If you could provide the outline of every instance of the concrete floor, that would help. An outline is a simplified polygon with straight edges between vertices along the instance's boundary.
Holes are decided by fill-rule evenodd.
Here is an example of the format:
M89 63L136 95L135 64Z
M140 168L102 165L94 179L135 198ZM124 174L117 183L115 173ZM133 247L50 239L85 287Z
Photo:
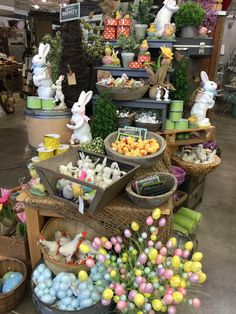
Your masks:
M223 152L222 157L223 158L222 165L213 173L207 177L203 201L199 208L203 215L203 221L197 233L200 245L199 249L204 253L204 270L208 276L208 280L200 290L199 297L203 300L202 314L232 314L236 313L236 300L235 296L236 286L236 274L235 267L236 261L235 238L234 230L236 223L235 205L236 203L236 170L235 172L236 142L235 138L236 130L236 119L226 116L215 114L212 120L217 128L217 140L219 145ZM22 107L18 106L15 114L0 119L0 186L13 187L17 185L19 178L27 175L26 167L24 163L24 149L27 142L26 128L25 127ZM27 294L23 303L11 313L24 314L33 314L37 312L31 301L30 293ZM191 313L191 310L181 309L177 313L184 314Z

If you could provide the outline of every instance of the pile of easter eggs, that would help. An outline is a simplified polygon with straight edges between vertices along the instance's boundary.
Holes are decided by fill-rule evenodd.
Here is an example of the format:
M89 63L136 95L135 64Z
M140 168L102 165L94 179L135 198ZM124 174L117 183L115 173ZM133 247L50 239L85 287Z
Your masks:
M102 297L102 293L109 284L109 281L104 280L106 268L103 264L97 263L91 270L90 274L83 270L79 272L77 277L72 273L61 272L53 278L52 274L45 264L41 264L34 270L32 279L35 286L34 291L35 295L44 303L48 305L55 305L59 310L68 311L76 311L87 308L100 302Z

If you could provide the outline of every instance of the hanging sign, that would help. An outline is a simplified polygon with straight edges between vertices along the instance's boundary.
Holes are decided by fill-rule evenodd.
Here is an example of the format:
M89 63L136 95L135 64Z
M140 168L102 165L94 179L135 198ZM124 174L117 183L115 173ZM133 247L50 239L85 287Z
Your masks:
M65 22L79 19L80 17L80 3L72 3L74 4L70 4L65 7L61 7L60 12L60 22Z

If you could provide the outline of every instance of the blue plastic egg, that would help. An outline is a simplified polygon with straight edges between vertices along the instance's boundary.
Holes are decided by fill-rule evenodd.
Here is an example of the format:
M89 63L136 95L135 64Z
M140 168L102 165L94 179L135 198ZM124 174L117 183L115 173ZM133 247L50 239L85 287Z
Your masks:
M67 305L65 306L69 306L71 304L72 300L72 298L70 297L66 297L62 299L61 300L62 304Z
M61 279L61 283L63 283L67 285L70 285L71 283L71 279L69 275L70 274L68 274L64 275Z
M81 309L86 308L92 306L93 302L91 298L89 298L81 300L80 305L80 307Z
M64 291L58 291L57 296L59 299L62 299L66 297L66 292Z
M89 298L91 296L91 292L88 290L84 290L80 292L78 296L79 300L81 300Z
M37 282L38 279L40 275L40 273L36 268L33 273L33 279Z
M67 306L65 305L60 301L59 301L57 305L60 310L65 310L63 311L67 310Z
M7 293L15 289L23 280L23 274L19 272L13 272L13 273L9 275L3 285L2 290L3 293Z
M36 295L40 300L44 294L44 290L39 289L39 287L35 287L34 291Z
M93 291L91 297L94 302L98 303L101 299L100 295L98 294L100 293L94 292Z
M50 305L54 303L56 299L54 296L53 298L50 294L46 294L42 296L41 299L42 302Z
M58 282L53 282L53 288L57 291L59 291L60 285L60 283Z
M92 292L94 291L95 287L93 284L89 284L88 286L88 290Z
M68 297L70 297L74 294L73 293L71 289L68 289L66 293L67 298Z
M52 273L47 267L43 273L44 278L46 279L50 279L52 277Z
M71 273L69 273L69 274L71 281L72 282L76 281L76 277L75 274Z
M38 283L46 281L45 280L45 278L43 274L42 274L38 277L37 282Z
M45 283L47 287L47 288L51 288L53 284L52 280L51 279L47 279L46 278Z
M39 273L43 273L47 268L48 267L44 264L40 264L36 269Z
M73 307L75 309L79 307L80 303L78 299L77 298L73 298L72 302L71 303L71 307Z
M57 296L56 295L56 291L54 287L51 287L49 290L49 294L53 297Z
M79 290L82 290L87 289L87 284L88 283L84 282L80 284L79 285Z

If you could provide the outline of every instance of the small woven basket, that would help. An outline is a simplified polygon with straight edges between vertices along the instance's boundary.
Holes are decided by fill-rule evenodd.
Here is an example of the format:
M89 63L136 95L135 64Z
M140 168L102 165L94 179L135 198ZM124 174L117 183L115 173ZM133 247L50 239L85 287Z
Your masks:
M13 291L6 293L0 293L0 313L4 313L11 312L22 300L25 294L26 283L27 273L27 269L24 263L21 261L17 259L9 258L2 258L4 259L0 259L0 277L4 277L2 276L9 271L13 271L20 272L23 274L23 280Z
M103 93L105 91L109 92L109 95L111 99L123 101L130 100L136 100L140 99L145 95L149 88L149 85L145 85L140 87L133 88L121 87L112 87L102 86L97 83L96 86L97 89L99 94Z
M83 231L87 232L86 239L92 239L95 235L94 231L91 228L80 222L67 219L59 218L53 218L48 221L44 226L41 232L41 237L49 241L55 241L55 232L59 230L59 231L63 231L67 233L72 240L77 233L83 232ZM53 260L53 258L48 255L43 245L40 243L40 248L43 255L44 262L52 272L56 275L61 272L71 272L77 274L81 270L87 269L86 265L70 265L66 264Z
M147 123L146 121L146 123L135 120L135 126L141 128L145 128L149 131L151 132L155 132L159 130L161 126L162 122L160 121L158 121L154 123Z
M184 169L188 174L193 176L197 176L205 174L206 175L210 173L216 169L220 164L221 162L221 160L216 154L214 162L206 164L195 164L188 162L185 161L175 156L172 157L172 161L178 166Z

